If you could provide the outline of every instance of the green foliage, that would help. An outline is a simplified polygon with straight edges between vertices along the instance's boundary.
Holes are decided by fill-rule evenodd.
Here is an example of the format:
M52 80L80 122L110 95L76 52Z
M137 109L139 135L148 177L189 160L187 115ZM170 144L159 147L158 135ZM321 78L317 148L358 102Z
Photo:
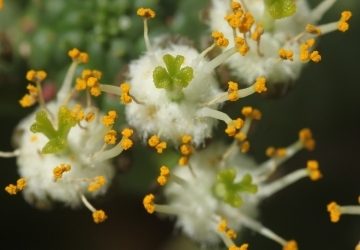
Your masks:
M247 174L243 176L242 180L239 182L235 182L236 174L236 170L233 168L229 168L220 171L217 176L217 181L213 188L214 193L216 197L220 199L234 207L239 207L243 204L243 200L240 194L245 192L253 194L257 192L257 186L252 183L252 179L251 175Z
M187 67L180 68L186 58L178 54L175 58L171 55L167 54L163 56L163 60L165 64L166 68L159 66L156 67L153 72L153 80L156 88L162 88L168 91L171 100L177 101L183 98L182 89L188 86L189 82L193 79L193 69L187 66Z
M296 10L296 5L295 0L265 0L265 3L267 10L271 16L271 17L275 19L279 19L287 17L292 15L295 14Z
M67 107L63 106L64 107L60 107L58 114L58 129L55 129L52 123L48 117L48 113L46 111L42 110L36 113L35 123L31 126L30 130L35 133L41 133L45 135L49 140L47 144L42 148L42 153L47 154L56 153L60 153L66 149L68 145L67 142L67 137L72 127L76 125L77 121L75 117L73 116L71 112Z

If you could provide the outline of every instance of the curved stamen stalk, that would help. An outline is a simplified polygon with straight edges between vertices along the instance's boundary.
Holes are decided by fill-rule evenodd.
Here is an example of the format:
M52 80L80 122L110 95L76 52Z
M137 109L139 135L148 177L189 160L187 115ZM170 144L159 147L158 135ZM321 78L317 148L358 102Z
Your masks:
M11 152L8 152L0 151L0 157L3 158L10 158L19 156L20 152L20 150L18 149L15 150Z

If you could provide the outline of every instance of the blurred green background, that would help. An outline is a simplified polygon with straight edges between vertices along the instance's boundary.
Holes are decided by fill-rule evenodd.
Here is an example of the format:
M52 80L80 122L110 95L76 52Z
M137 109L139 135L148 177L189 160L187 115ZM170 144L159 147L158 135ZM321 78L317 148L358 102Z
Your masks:
M292 90L280 97L274 98L254 96L240 101L237 105L228 105L224 108L229 112L237 112L243 105L254 105L263 111L263 119L255 125L250 136L252 147L250 153L259 161L265 160L264 151L268 145L284 146L296 140L298 129L310 126L317 141L317 148L313 153L302 152L284 164L282 169L284 174L298 168L303 167L307 159L314 158L320 162L324 178L316 183L304 179L260 204L260 221L286 239L296 238L302 250L329 250L352 249L360 239L360 216L343 216L338 224L330 223L325 205L333 199L340 204L355 204L360 191L360 163L357 157L360 152L360 86L359 77L360 67L357 61L360 56L360 2L356 0L338 1L321 23L336 20L343 9L350 9L353 13L349 31L345 33L336 32L321 38L318 48L324 57L319 65L308 64ZM164 33L179 34L195 40L197 47L201 45L201 35L210 33L203 21L209 0L140 0L128 1L124 0L62 1L55 0L39 1L5 1L5 8L0 14L0 108L1 130L0 150L11 150L11 135L15 126L30 110L21 109L17 101L25 92L26 83L24 76L27 68L43 68L49 72L49 83L56 85L62 78L69 63L65 53L73 46L90 52L91 66L104 71L105 81L118 81L126 68L126 62L139 56L144 48L142 37L142 22L133 14L138 6L150 6L157 10L159 17L149 23L151 36ZM155 178L157 171L149 162L157 166L155 154L140 145L115 161L119 173L106 196L93 202L95 206L103 208L109 215L109 220L99 226L93 223L87 210L83 209L73 211L60 205L49 211L40 211L28 205L21 196L10 197L4 192L0 192L0 241L3 246L9 246L13 249L111 249L137 250L142 249L191 249L190 245L172 227L174 222L146 214L141 203L143 194L153 187L149 180ZM280 246L251 231L246 231L241 235L250 245L250 249L280 250ZM0 159L0 187L4 187L18 178L14 159ZM111 101L101 100L102 105L112 105ZM321 1L312 0L310 4L315 5Z

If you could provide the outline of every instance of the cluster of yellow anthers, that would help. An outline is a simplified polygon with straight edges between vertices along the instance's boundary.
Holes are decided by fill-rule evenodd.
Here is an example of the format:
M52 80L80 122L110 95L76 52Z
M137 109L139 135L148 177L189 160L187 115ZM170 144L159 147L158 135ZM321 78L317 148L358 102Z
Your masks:
M294 54L292 50L287 50L283 48L280 48L278 53L279 53L280 58L284 60L288 60L293 61L293 56Z
M106 182L106 178L103 176L96 176L89 184L87 190L90 192L94 192L100 189Z
M100 223L104 222L107 218L107 217L106 213L102 210L94 210L92 214L94 222L98 224L99 223Z
M228 100L231 101L237 101L239 98L239 90L238 83L237 83L233 81L229 81L228 84ZM266 78L262 76L259 77L258 76L255 82L252 86L254 92L261 93L265 92L267 91L266 84Z
M348 30L349 29L349 25L348 22L352 15L353 14L349 11L344 11L341 13L341 17L338 23L338 30L344 32Z
M330 216L330 220L335 223L339 221L340 219L341 214L340 207L336 202L332 202L327 205L327 211L329 212Z
M149 194L145 196L143 200L143 204L146 210L149 214L151 214L155 212L155 203L154 205L155 196L153 194Z
M102 121L103 124L107 127L112 127L114 124L116 120L117 116L117 115L116 111L112 110L110 111L108 111L107 115L103 116Z
M122 133L122 138L120 142L120 146L125 150L127 150L132 147L133 143L133 142L130 138L133 134L133 130L129 128L126 128L122 130L121 135Z
M127 83L122 83L121 85L120 83L120 88L121 92L120 96L120 100L123 104L127 104L131 103L133 98L132 97L129 92L130 92L130 85Z
M41 82L46 78L47 74L45 71L41 70L37 71L33 70L29 70L26 75L26 79L31 82L35 82L36 86L30 83L27 86L28 94L25 94L19 101L20 105L25 108L25 107L29 107L35 104L38 99L43 105L43 102L41 90Z
M249 11L245 11L241 4L237 2L233 1L231 3L232 13L225 16L225 19L233 30L234 38L235 45L241 55L245 56L250 49L246 40L247 33L251 34L250 35L251 39L257 42L258 48L259 50L259 45L261 37L264 32L264 27L260 24L256 24L255 30L251 33L251 29L255 22L253 15ZM240 32L243 36L238 36L236 32Z
M159 185L163 186L167 183L170 176L170 171L168 167L164 165L160 167L160 175L158 176L157 181L159 184Z
M145 18L153 18L157 15L156 14L152 9L148 8L139 8L137 11L137 15Z
M282 148L268 147L265 152L266 156L271 157L275 157L280 158L286 156L286 148Z
M181 153L182 156L180 158L178 162L180 166L184 166L188 164L189 160L190 157L193 152L193 148L191 144L192 140L192 137L189 135L183 135L181 139L182 144L180 145L179 149Z
M319 168L319 164L318 161L314 160L311 160L307 161L307 168L309 172L309 176L311 180L316 181L323 177L322 176L322 175Z
M157 153L161 154L167 147L167 143L165 141L161 141L160 137L157 135L152 135L148 140L148 145L151 147L156 149Z
M217 46L222 47L227 47L229 43L229 40L226 38L225 38L223 33L218 31L214 31L213 33L212 31L212 36L214 40L214 42Z
M228 224L226 220L222 218L218 224L218 228L217 228L220 233L224 233L228 238L233 240L234 239L238 236L237 235L235 231L233 229L229 228L228 229Z
M101 93L100 84L99 80L101 79L102 74L100 71L96 70L84 69L86 70L83 70L80 77L76 79L76 83L75 88L77 91L81 91L87 89L89 89L91 95L95 96L99 96Z
M21 178L17 180L16 185L12 184L9 184L9 185L5 187L5 191L11 195L15 195L20 191L21 191L25 188L26 184L26 182L25 178Z
M80 63L84 63L84 64L88 63L89 59L89 55L85 52L82 52L76 48L72 48L68 53L69 57L75 62Z
M67 164L61 164L57 166L53 169L54 182L55 181L57 181L62 178L62 177L65 172L69 172L71 169L71 165Z
M311 38L312 39L309 39L300 45L300 60L303 62L307 62L310 60L316 63L320 62L321 60L321 56L319 53L319 51L315 50L311 52L308 50L315 45L315 39Z
M302 143L305 149L306 148L308 150L314 150L315 146L315 140L313 138L311 130L307 128L303 128L305 129L300 130L299 135L299 139Z

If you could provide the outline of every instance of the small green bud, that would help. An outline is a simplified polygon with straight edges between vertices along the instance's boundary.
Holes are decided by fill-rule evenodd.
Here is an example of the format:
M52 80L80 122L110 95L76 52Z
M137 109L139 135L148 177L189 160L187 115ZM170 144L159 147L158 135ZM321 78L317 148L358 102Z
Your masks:
M295 0L265 0L265 5L267 10L271 16L271 17L275 19L279 19L291 16L296 13L296 5Z

